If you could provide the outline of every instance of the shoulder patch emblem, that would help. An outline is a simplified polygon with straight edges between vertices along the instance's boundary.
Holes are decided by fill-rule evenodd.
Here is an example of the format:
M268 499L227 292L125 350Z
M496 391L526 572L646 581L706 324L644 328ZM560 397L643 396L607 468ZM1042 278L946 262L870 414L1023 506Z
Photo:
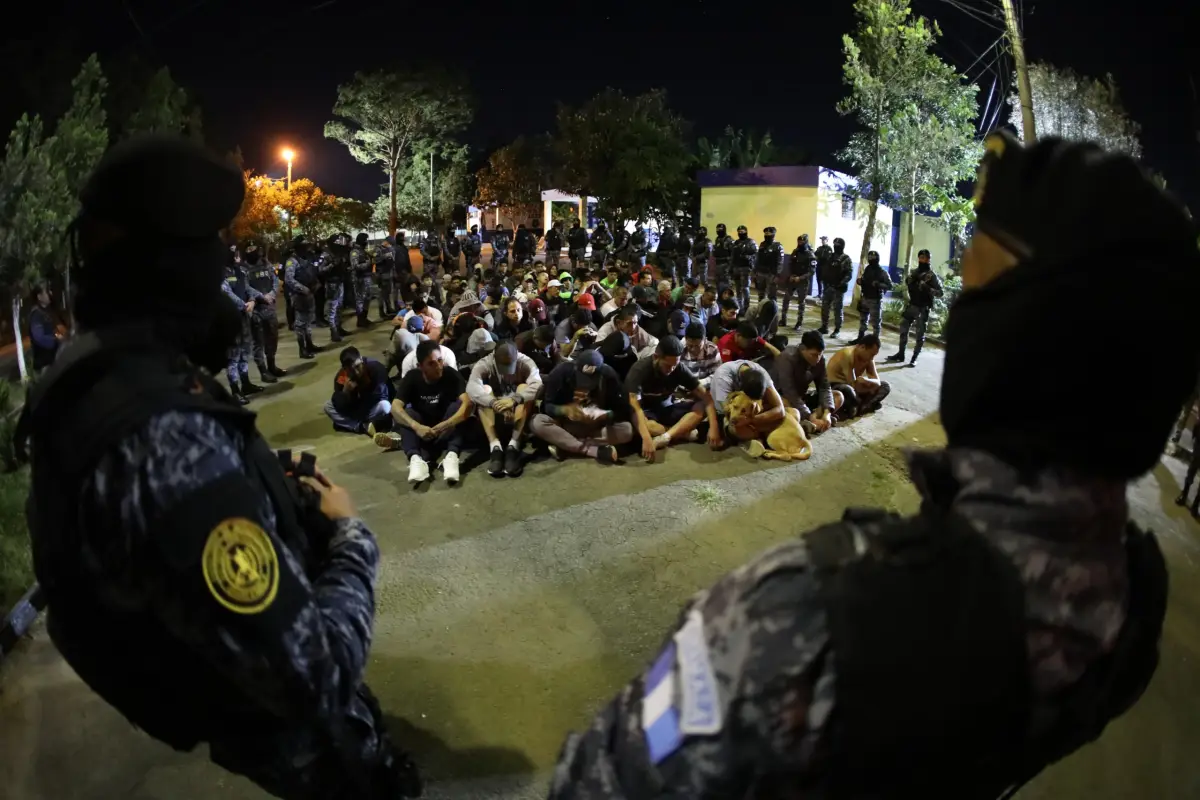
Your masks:
M256 522L243 518L229 518L220 523L209 533L202 555L202 570L208 590L220 604L231 611L241 614L258 614L267 609L275 600L279 583L279 568L277 554L269 536Z

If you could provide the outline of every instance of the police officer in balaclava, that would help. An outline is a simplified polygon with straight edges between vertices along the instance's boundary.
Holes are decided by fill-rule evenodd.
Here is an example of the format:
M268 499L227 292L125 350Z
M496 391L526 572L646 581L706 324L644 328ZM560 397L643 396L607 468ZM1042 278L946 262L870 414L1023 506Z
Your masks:
M817 265L817 261L810 245L808 234L803 234L797 238L797 246L792 252L788 260L787 275L782 286L783 293L781 325L786 326L790 303L794 296L797 301L797 316L793 329L798 331L802 328L806 299L812 283L812 277Z
M716 228L716 237L713 243L713 258L717 281L719 287L730 285L733 253L733 239L727 233L727 226L723 223L719 223Z
M732 279L739 302L740 314L745 315L748 311L750 300L750 280L756 259L758 247L757 242L748 236L748 228L744 225L740 225L737 229L737 239L733 241L732 252Z
M262 387L251 383L248 366L252 356L252 337L250 320L255 304L261 294L251 286L237 247L233 245L229 249L222 291L239 311L241 318L240 330L227 354L226 373L232 398L241 405L247 405L249 396L263 391Z
M693 274L700 279L701 283L707 284L709 280L709 269L713 246L708 236L708 229L704 226L700 226L692 243L691 254Z
M582 266L586 255L588 240L588 233L580 224L578 220L574 220L567 234L569 257L571 269L575 270Z
M758 295L758 301L760 305L769 300L775 300L779 273L784 261L784 252L782 246L776 239L776 229L773 225L763 230L764 238L763 243L757 252L754 266L755 284Z
M628 249L630 263L640 270L646 263L646 257L649 251L649 242L644 224L639 220L635 226L635 230L630 234Z
M661 233L655 253L661 278L674 284L676 280L676 265L675 256L678 239L674 224L670 223L663 223Z
M498 268L500 264L508 264L509 252L511 241L510 232L506 230L502 223L497 223L495 230L493 231L491 239L493 248L492 263L493 268Z
M327 323L331 330L330 340L334 343L341 341L351 333L341 325L341 312L345 295L345 283L350 273L349 264L351 240L346 232L338 232L328 238L319 263L318 272L328 300L328 312Z
M289 310L294 320L293 328L299 347L300 359L313 359L320 348L312 341L312 329L320 309L318 300L321 283L319 270L313 259L312 249L306 237L299 235L293 238L290 252L284 261L284 283L288 293Z
M555 221L544 237L545 243L545 263L547 268L552 274L557 271L562 249L565 243L563 228L563 221Z
M839 336L843 320L843 307L845 294L849 287L853 274L853 264L849 255L845 253L845 240L839 237L834 239L832 254L819 267L822 271L822 279L823 291L821 311L821 325L819 332L823 335L830 335L829 326L831 315L834 323L833 337Z
M278 378L286 375L286 370L277 366L276 357L278 342L278 322L276 309L280 285L274 266L266 260L256 242L247 242L243 247L242 259L245 266L250 287L258 293L251 316L251 331L253 346L253 358L264 383L276 383Z
M417 796L421 787L414 767L387 737L379 704L361 679L369 658L379 547L346 491L317 469L313 459L272 452L256 431L254 414L236 405L209 372L220 369L243 316L220 288L225 259L218 232L229 224L243 201L241 170L179 136L129 138L106 153L81 192L81 213L73 227L77 319L81 332L29 395L17 432L21 451L32 458L28 518L36 575L47 600L49 636L78 677L139 729L180 752L205 744L211 760L281 798ZM162 202L163 185L176 189L172 202Z
M841 520L787 539L691 597L657 650L646 653L646 667L562 750L548 796L560 798L1008 798L1042 770L1099 737L1107 724L1137 702L1156 670L1167 599L1166 564L1154 538L1132 520L1127 485L1157 466L1178 411L1200 371L1200 340L1194 333L1194 289L1200 280L1200 253L1189 215L1127 155L1105 153L1096 146L1043 138L1027 149L1006 133L991 136L976 185L977 229L962 261L963 292L949 312L940 412L948 447L905 454L921 508L914 516L850 508ZM1128 253L1140 278L1158 289L1160 335L1173 346L1146 348L1140 337L1110 337L1105 346L1072 352L1073 372L1107 375L1115 364L1132 364L1155 380L1117 436L1097 435L1113 426L1111 402L1080 402L1078 383L1063 379L1061 358L1030 358L1028 338L1013 334L1015 321L1053 318L1065 330L1082 330L1126 311L1128 259L1113 261L1111 252ZM1013 398L1015 364L1021 385L1037 388L1036 410Z
M373 270L374 263L368 248L369 237L366 232L358 232L349 254L350 271L354 281L356 325L359 329L369 327L369 305L375 290Z
M479 233L479 229L478 225L472 225L469 230L463 241L463 252L465 256L467 273L470 273L476 264L480 263L482 246L482 239Z

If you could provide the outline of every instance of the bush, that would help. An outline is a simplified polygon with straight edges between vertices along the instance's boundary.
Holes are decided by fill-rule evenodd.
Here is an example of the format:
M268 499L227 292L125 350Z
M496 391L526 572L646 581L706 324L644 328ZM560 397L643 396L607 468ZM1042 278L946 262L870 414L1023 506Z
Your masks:
M943 297L936 299L927 328L927 335L941 336L948 318L949 310L962 291L962 279L957 275L953 275L945 280L943 284Z
M884 323L896 325L901 324L903 311L906 304L904 300L896 299L886 300L883 306L882 315L882 319Z
M5 613L34 583L31 552L25 513L25 505L29 484L28 469L18 469L13 450L13 438L18 412L15 401L20 388L0 380L0 613Z

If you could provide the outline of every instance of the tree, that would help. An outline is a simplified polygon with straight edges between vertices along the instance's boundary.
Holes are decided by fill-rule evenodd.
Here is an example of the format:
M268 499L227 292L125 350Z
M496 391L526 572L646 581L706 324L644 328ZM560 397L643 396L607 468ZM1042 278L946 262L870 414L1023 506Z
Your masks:
M397 205L400 217L411 227L429 227L451 219L455 207L467 203L471 195L470 176L467 170L467 147L459 145L425 141L417 144L403 172L397 191ZM431 209L430 194L430 177L431 155L433 170L433 203Z
M635 97L629 97L609 87L578 110L560 106L557 115L557 131L552 143L558 167L557 181L559 188L582 197L595 196L599 201L598 213L617 222L630 219L672 219L687 208L696 194L691 173L697 161L687 144L688 123L669 109L665 92L657 89Z
M284 181L257 175L244 171L245 195L241 209L231 223L229 233L232 239L241 242L252 240L269 251L273 248L279 253L286 245L287 224L284 214L290 205Z
M73 219L79 212L78 196L85 182L109 144L104 99L107 83L97 58L94 54L86 60L72 83L73 95L72 104L58 122L54 137L47 142L50 160L61 177L63 183L48 201L60 205L55 214L61 219ZM51 253L52 267L61 275L63 291L61 295L64 310L71 308L70 246L64 234L56 239Z
M549 185L548 142L521 136L508 145L493 152L489 157L488 164L476 173L476 203L481 206L492 205L509 210L513 216L537 216L541 203L541 190Z
M1127 153L1136 158L1141 157L1140 126L1129 118L1120 101L1117 87L1111 75L1107 75L1103 81L1080 75L1069 69L1058 68L1045 63L1031 64L1028 69L1032 94L1034 114L1040 136L1054 136L1073 141L1095 141L1106 149ZM1022 130L1019 103L1015 99L1014 89L1011 118L1019 134Z
M472 115L463 88L443 73L404 73L380 71L372 73L356 73L351 83L340 86L333 112L338 119L325 124L325 136L343 143L360 163L381 165L389 181L389 233L395 234L398 211L398 181L401 170L419 142L428 141L441 144L466 126Z
M10 296L13 332L17 345L18 364L22 380L29 378L22 345L21 308L33 285L60 269L64 274L64 285L69 286L69 250L66 239L68 227L79 211L77 194L107 145L103 99L105 81L94 55L85 62L72 84L73 102L59 122L54 137L44 138L42 119L23 115L10 135L0 173L0 280Z
M931 51L940 32L920 17L913 18L907 0L855 0L854 7L858 22L854 34L843 36L844 64L844 81L850 88L849 95L837 105L842 115L853 115L863 129L852 137L848 147L839 156L857 170L859 178L854 194L870 202L860 263L865 263L881 200L890 195L900 194L906 184L900 180L910 177L911 163L903 163L901 149L892 149L898 139L911 133L916 120L909 116L929 107L927 98L952 95L950 80L957 88L959 80ZM898 128L906 125L910 130L901 133Z
M181 133L202 142L202 123L199 107L190 102L186 91L175 83L167 67L152 70L139 60L121 62L117 68L125 77L116 84L124 87L116 93L109 105L114 128L114 135L122 139L144 133Z

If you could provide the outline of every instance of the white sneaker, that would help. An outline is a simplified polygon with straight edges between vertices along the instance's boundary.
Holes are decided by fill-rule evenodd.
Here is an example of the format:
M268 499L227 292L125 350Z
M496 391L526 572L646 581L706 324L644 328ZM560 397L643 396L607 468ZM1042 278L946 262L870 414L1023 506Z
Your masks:
M409 464L408 481L415 486L429 479L430 473L428 464L419 455L415 455L409 458Z
M441 467L444 473L444 477L447 484L452 485L456 485L460 479L460 468L459 454L452 452L446 453L441 462Z
M671 438L666 432L657 436L653 439L656 449L660 450L668 447L671 443Z

